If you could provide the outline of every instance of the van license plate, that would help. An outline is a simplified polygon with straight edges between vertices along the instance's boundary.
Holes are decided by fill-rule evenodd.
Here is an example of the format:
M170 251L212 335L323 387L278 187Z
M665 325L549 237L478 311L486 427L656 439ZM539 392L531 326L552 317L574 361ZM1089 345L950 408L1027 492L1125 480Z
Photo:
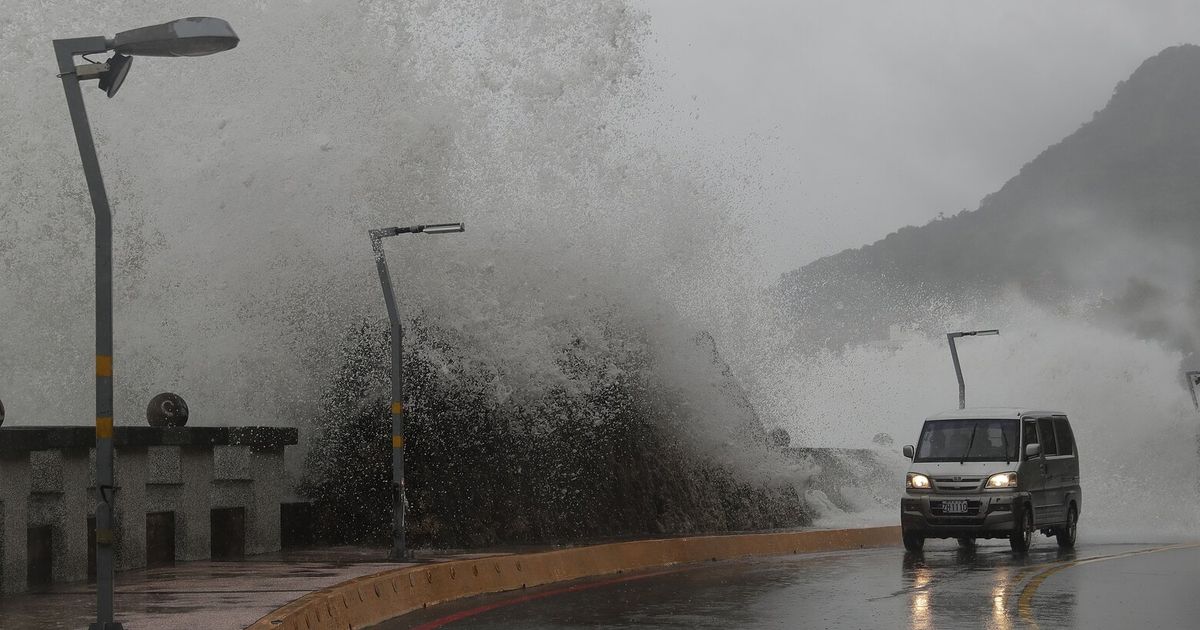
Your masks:
M968 505L966 500L947 500L942 502L942 512L948 514L966 514L968 511Z

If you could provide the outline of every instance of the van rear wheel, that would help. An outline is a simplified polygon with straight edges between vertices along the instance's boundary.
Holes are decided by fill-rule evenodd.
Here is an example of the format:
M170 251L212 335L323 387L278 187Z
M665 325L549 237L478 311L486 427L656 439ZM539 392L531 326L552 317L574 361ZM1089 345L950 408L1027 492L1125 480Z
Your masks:
M1012 532L1009 537L1011 550L1018 553L1023 553L1027 552L1032 542L1034 530L1032 511L1029 506L1025 506L1022 510L1022 524L1020 528Z
M960 547L969 549L976 547L976 539L972 537L961 537L957 539L957 540Z
M1056 537L1059 547L1064 548L1073 548L1076 541L1078 512L1073 504L1069 509L1066 523L1063 527L1056 529Z
M925 540L924 537L917 534L911 534L907 532L903 532L902 535L903 543L906 550L912 552L919 552L923 550Z

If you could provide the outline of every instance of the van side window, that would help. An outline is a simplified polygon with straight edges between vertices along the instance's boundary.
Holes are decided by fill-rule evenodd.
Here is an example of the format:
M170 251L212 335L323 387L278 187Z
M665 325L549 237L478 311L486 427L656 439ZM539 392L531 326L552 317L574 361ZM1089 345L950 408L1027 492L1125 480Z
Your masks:
M1046 456L1058 455L1057 442L1055 436L1053 419L1049 418L1038 418L1038 425L1042 448L1042 452Z
M1056 433L1059 454L1064 455L1074 455L1074 441L1072 431L1068 421L1064 418L1056 418L1054 422Z
M1031 444L1037 444L1038 442L1035 420L1025 420L1023 423L1023 431L1021 452L1023 458L1027 446Z

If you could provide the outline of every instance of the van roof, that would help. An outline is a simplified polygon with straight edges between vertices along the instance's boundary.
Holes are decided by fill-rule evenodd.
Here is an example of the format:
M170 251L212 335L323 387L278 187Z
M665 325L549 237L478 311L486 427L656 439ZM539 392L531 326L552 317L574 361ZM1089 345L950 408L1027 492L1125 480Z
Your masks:
M1055 415L1066 416L1063 412L1015 407L979 407L975 408L957 409L945 411L929 416L926 420L965 419L989 419L1020 418L1024 416L1046 416Z

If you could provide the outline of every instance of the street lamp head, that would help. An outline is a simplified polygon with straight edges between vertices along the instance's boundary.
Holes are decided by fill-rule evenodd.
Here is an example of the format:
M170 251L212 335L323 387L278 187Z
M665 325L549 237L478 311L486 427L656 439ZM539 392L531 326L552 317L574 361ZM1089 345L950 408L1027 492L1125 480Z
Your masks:
M134 29L118 33L109 44L109 48L123 55L173 57L200 56L212 54L232 49L238 45L239 39L227 21L218 18L206 17L189 17L162 24Z
M435 224L385 228L370 231L372 239L376 239L404 234L415 234L419 233L432 234L438 234L457 233L465 231L465 223L457 223Z
M465 224L460 222L456 223L425 225L421 231L427 234L435 234L456 233L465 231Z
M5 415L5 409L2 400L0 400L0 425L2 425L4 421Z
M982 336L999 335L999 329L991 329L987 330L965 331L948 333L949 337L956 338L968 336Z

